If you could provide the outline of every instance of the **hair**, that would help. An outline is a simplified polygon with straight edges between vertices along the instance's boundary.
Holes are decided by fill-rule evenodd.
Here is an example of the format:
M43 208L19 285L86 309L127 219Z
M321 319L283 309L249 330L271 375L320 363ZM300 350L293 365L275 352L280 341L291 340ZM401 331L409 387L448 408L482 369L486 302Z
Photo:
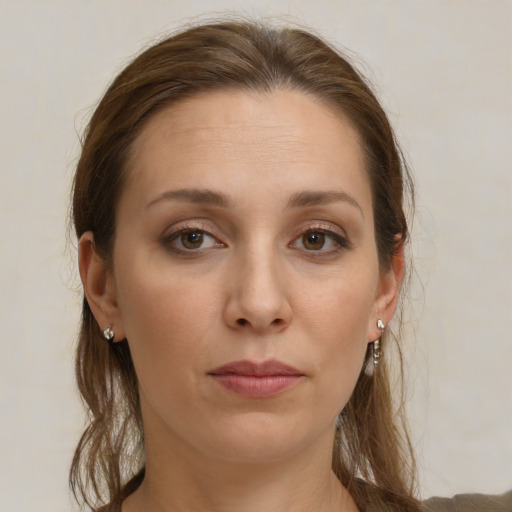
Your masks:
M115 78L98 105L85 132L73 186L72 217L77 237L88 231L94 232L95 250L111 266L116 224L116 208L125 182L131 147L143 127L156 113L186 98L208 91L232 90L262 93L278 90L299 91L317 98L353 125L361 137L373 200L376 244L381 268L387 269L408 238L408 229L403 204L407 191L412 198L412 187L408 171L388 119L367 82L342 53L331 47L315 35L301 29L275 28L255 22L215 22L196 26L158 42L139 55ZM123 500L138 487L144 478L145 462L143 429L137 379L127 342L112 344L106 342L84 297L81 326L76 356L76 376L79 390L88 409L88 424L75 451L70 474L70 484L76 498L94 511L119 511ZM371 507L381 510L420 510L415 496L414 459L406 428L402 402L394 401L385 357L371 377L362 371L350 400L341 414L334 442L332 465L335 474L353 496L361 510ZM369 347L365 361L372 359ZM387 332L381 342L386 346Z

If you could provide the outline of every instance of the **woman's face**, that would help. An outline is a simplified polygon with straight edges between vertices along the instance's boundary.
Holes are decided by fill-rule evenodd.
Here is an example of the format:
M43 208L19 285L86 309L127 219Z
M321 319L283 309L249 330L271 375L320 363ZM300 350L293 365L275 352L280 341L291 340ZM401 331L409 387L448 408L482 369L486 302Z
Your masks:
M117 211L113 266L108 291L113 299L109 317L118 338L126 336L138 376L147 446L164 442L175 450L189 450L211 457L235 460L277 459L295 454L313 446L331 444L335 420L351 395L362 366L367 344L379 337L376 319L390 320L399 286L394 271L380 273L375 242L371 192L359 138L352 126L315 99L299 92L278 91L259 95L242 92L218 92L201 94L160 112L149 121L134 144L125 185Z

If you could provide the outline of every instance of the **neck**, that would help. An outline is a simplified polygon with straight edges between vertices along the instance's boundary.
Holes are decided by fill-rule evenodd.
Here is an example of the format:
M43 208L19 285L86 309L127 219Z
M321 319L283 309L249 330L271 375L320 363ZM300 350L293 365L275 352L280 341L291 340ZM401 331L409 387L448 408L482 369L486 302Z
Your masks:
M147 476L140 488L127 500L123 512L238 512L242 510L246 512L308 512L315 510L326 512L341 512L357 510L351 498L341 485L334 475L329 475L321 485L311 483L302 479L295 479L288 474L286 479L280 478L280 471L273 472L268 470L263 477L260 471L236 471L236 476L231 474L232 478L226 477L226 471L217 471L217 475L206 474L196 475L192 478L160 479Z
M357 512L357 508L352 498L333 473L330 467L331 447L328 447L327 457L315 447L309 447L293 457L278 461L260 462L220 461L206 457L186 456L180 451L172 450L165 452L146 440L147 461L145 478L138 490L123 503L123 512L262 512L308 512L312 510L326 512Z

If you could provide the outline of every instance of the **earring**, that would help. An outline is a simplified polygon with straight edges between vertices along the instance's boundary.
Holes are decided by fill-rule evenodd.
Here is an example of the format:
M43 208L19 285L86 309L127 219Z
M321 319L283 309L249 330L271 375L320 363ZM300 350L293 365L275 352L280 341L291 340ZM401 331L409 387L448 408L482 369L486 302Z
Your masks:
M364 371L367 376L372 377L379 364L379 361L382 355L381 348L380 338L371 343L372 358L368 360L365 366ZM382 320L378 319L377 323L377 327L381 332L381 337L384 332L386 327Z
M373 342L373 363L375 367L377 367L382 354L381 355L380 342L380 338ZM386 327L384 323L383 323L381 319L378 319L377 324L378 329L381 331L381 336L382 336L384 332Z
M103 334L104 338L110 342L111 341L113 341L114 337L114 332L110 324L106 329L103 330Z

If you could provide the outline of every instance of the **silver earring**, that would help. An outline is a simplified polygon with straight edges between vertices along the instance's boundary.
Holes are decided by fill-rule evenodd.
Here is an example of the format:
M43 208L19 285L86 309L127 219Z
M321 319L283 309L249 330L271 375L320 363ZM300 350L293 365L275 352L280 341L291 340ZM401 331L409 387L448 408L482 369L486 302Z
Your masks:
M103 330L103 335L105 339L109 341L113 341L114 337L114 332L110 324L106 329Z
M367 362L365 366L364 371L367 376L372 377L377 369L381 355L382 357L380 338L371 343L372 356ZM381 332L381 337L384 332L386 327L382 320L378 318L377 325L378 328Z
M378 366L381 355L380 344L380 339L378 339L373 342L372 347L373 345L372 353L373 351L373 364L376 369Z
M373 342L373 363L375 368L378 366L382 353L381 354L380 343L380 338ZM377 325L378 328L381 332L381 337L384 332L386 327L382 320L378 318Z

